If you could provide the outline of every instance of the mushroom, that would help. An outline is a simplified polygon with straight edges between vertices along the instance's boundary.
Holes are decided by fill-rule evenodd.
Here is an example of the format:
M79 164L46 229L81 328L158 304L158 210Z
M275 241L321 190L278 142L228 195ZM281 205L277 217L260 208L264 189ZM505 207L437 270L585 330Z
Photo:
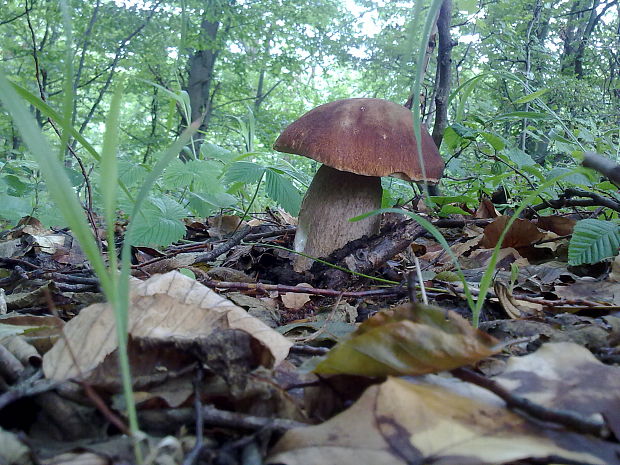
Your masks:
M323 163L314 177L302 203L294 245L295 250L314 257L325 257L353 240L379 232L380 216L373 216L357 222L348 222L350 218L380 208L382 199L381 176L394 176L405 180L437 183L443 171L444 164L438 150L425 126L421 128L421 143L425 175L420 164L414 132L411 111L395 103L380 99L368 98L355 98L336 101L322 105L310 111L288 126L276 140L274 149L281 152L302 155ZM313 261L302 256L297 256L293 267L299 272L309 269Z

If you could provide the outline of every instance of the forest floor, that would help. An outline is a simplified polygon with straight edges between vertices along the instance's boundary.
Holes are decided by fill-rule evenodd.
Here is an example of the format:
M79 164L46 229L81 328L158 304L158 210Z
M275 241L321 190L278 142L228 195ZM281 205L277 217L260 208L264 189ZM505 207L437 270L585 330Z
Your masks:
M432 221L450 244L451 253L412 220L400 215L385 215L381 234L346 247L325 260L372 277L362 277L319 263L301 274L292 269L295 220L280 211L270 211L240 225L237 217L223 216L188 223L187 241L161 251L145 247L134 249L128 324L128 350L140 436L131 440L118 367L118 348L113 310L105 302L83 254L70 232L45 229L33 218L2 234L0 253L3 266L0 332L0 463L14 464L135 463L135 444L141 450L143 463L176 464L478 464L620 464L620 260L579 267L567 266L567 243L576 220L564 215L517 220L505 237L497 264L491 263L492 252L507 221L486 201L468 218ZM472 305L484 290L488 267L492 269L492 283L479 315L472 315ZM453 261L457 258L467 285L460 281Z

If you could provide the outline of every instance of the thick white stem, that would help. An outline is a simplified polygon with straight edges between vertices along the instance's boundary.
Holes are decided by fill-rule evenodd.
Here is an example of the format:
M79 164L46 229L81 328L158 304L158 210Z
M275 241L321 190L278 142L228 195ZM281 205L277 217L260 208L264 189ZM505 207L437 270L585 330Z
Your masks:
M380 208L382 195L380 177L369 177L341 171L323 165L316 174L303 200L294 244L295 250L316 257L325 257L349 242L365 235L375 234L379 231L380 217L376 215L357 222L348 222L349 219L367 212ZM294 264L294 269L299 272L309 269L313 261L297 255Z

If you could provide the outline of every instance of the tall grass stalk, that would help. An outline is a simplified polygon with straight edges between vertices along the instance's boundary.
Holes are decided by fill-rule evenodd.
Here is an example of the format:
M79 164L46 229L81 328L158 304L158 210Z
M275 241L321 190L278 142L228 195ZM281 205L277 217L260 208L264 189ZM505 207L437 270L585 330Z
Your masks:
M20 96L21 92L0 72L0 100L10 113L29 151L38 164L52 200L82 248L99 280L102 289L115 314L117 332L120 370L130 429L135 439L139 438L139 428L133 395L130 366L127 351L127 336L130 267L133 221L129 223L121 255L121 268L119 274L114 236L118 179L117 166L117 146L121 101L123 86L119 84L114 93L106 122L102 154L95 157L101 161L101 187L104 215L107 228L108 266L100 253L83 211L60 159L49 154L54 153L28 109L26 103ZM169 162L177 157L182 148L188 143L198 124L193 124L169 148L158 155L158 161L143 183L134 202L131 218L136 217L155 182ZM70 125L71 119L62 117L58 122L65 134L74 134L75 130ZM46 104L36 106L48 117L61 116ZM135 441L136 461L142 462L140 447ZM85 146L94 151L91 145L84 140Z
M414 213L398 209L382 209L350 219L356 221L377 214L391 212L404 214L412 218L434 236L451 258L463 285L467 301L472 313L472 324L477 327L479 323L481 310L492 282L503 241L509 229L525 208L533 202L537 196L553 185L559 180L581 170L577 168L572 171L547 181L522 201L507 223L499 238L480 283L478 298L474 301L472 294L462 272L458 260L440 231L424 218ZM421 143L421 127L419 109L419 97L425 72L424 63L426 49L432 28L436 21L443 0L432 0L423 19L422 10L425 2L416 2L413 11L413 19L410 26L410 37L414 37L424 18L424 27L420 36L417 49L416 70L411 92L413 99L412 109L414 134L416 138L418 156L424 179L426 171L423 158ZM464 95L461 100L457 113L457 121L462 120L464 113L464 103L482 76L478 75L463 84L449 97L451 101L459 91L463 91ZM568 134L572 136L568 129L557 115L539 98L535 98L538 104L557 119ZM515 76L508 73L496 72L507 78L512 79L522 84L525 89L531 93L532 89L524 82ZM424 195L428 200L428 190L425 182L424 189ZM578 141L573 137L576 143L580 145Z
M512 225L526 207L530 205L540 194L560 180L579 172L586 172L584 168L575 168L575 169L545 182L522 201L507 222L505 227L499 237L486 269L480 281L478 296L475 301L456 256L440 231L428 220L415 213L397 208L389 208L379 209L351 219L350 221L358 221L368 217L384 213L396 213L408 216L419 224L434 237L450 257L456 270L457 275L462 283L467 302L472 314L472 324L477 328L479 324L481 311L492 283L504 238Z
M421 135L420 100L420 94L425 71L424 67L425 55L428 42L430 38L432 28L436 21L443 0L432 0L426 15L424 22L424 27L422 31L417 49L417 55L415 67L415 76L410 93L413 98L412 108L413 128L417 146L417 152L420 165L422 169L422 179L424 180L423 189L425 198L429 201L428 186L426 180L426 171L422 149ZM416 0L413 12L413 20L410 27L410 35L413 36L419 30L422 19L422 8L425 2Z

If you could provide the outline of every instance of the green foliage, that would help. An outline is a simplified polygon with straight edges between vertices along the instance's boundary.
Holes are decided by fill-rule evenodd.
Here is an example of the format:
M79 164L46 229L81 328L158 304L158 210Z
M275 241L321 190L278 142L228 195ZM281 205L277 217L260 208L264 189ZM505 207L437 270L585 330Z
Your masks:
M580 221L575 225L569 246L568 258L570 265L590 264L599 262L607 258L615 257L618 253L620 245L620 227L617 223L592 219L586 219Z
M40 167L48 188L50 196L74 234L92 265L107 298L116 312L116 323L119 348L119 355L125 398L128 404L127 411L130 421L130 427L133 433L138 434L138 425L132 391L131 378L126 347L127 338L126 325L126 312L128 296L128 259L125 276L126 286L119 285L117 268L107 268L84 217L82 209L74 194L71 183L60 161L52 155L52 151L25 106L4 76L0 72L0 97L13 117L32 154ZM110 123L114 126L116 110L112 109ZM136 458L140 460L140 452L136 447ZM113 224L108 224L108 230L114 230ZM115 105L119 104L121 99L115 99ZM109 131L114 133L114 128L110 127ZM106 214L107 219L112 215ZM108 164L108 175L110 169Z
M27 14L34 25L34 43L20 2L9 0L0 12L1 58L12 71L13 90L29 104L50 153L63 155L62 171L83 205L88 200L84 172L92 185L95 211L111 222L119 210L130 218L135 240L161 245L182 237L181 215L207 216L225 208L244 213L276 203L295 215L299 208L301 193L317 165L307 159L274 153L270 148L281 129L314 106L340 97L375 96L403 102L412 94L415 108L421 103L424 122L432 125L436 58L424 56L439 0L411 3L359 0L350 5L334 0L322 0L319 9L275 0L248 2L183 2L180 13L176 3L125 5L120 2L73 2L75 17L71 22L56 2L34 2ZM449 101L449 124L440 150L449 164L441 187L446 197L434 201L441 215L460 213L502 186L508 194L505 209L522 208L523 202L554 198L567 186L595 187L617 200L616 187L572 171L585 149L618 157L620 98L620 80L610 63L617 62L617 12L612 9L597 18L596 27L587 29L576 0L553 4L528 1L481 3L456 1L452 20L455 43L451 62L458 64ZM58 223L56 208L49 200L55 187L32 160L31 132L21 136L13 120L0 112L0 217L14 222L27 213ZM413 197L410 183L384 178L383 208L404 202ZM167 148L193 118L199 120L200 130L191 143ZM212 54L214 67L196 82L189 73L192 61ZM121 106L111 92L121 69L126 79ZM565 31L587 31L592 35L572 38ZM84 169L64 147L68 141ZM204 25L219 25L211 37ZM54 121L61 132L58 137L48 119ZM37 50L38 70L30 51ZM122 195L110 181L117 178Z
M136 245L157 246L166 246L183 238L186 231L184 222L182 220L187 217L188 213L184 207L174 200L168 197L151 197L141 209L141 214L134 219L135 225L132 236L128 238L129 242Z
M301 196L299 192L287 176L285 176L285 172L271 167L266 168L265 187L267 195L282 206L287 211L293 215L298 215L301 204Z

